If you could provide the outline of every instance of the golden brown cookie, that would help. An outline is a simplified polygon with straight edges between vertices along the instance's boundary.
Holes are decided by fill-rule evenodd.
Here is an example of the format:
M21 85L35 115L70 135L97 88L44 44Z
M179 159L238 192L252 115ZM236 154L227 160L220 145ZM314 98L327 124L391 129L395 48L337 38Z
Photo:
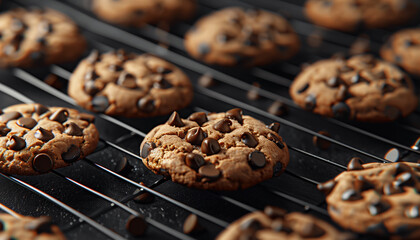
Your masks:
M38 104L17 104L9 107L3 110L0 116L0 171L4 173L22 175L35 175L49 172L50 170L67 166L93 152L97 145L99 138L98 132L95 126L92 122L94 118L92 115L81 113L73 109L58 107L48 107Z
M347 60L339 59L331 59L318 61L304 69L295 79L290 88L290 94L292 98L298 105L307 110L326 116L360 121L375 122L386 122L393 121L400 117L404 117L410 114L417 107L417 98L414 93L414 86L410 78L403 72L395 66L387 62L376 59L370 55L358 55Z
M213 13L199 20L195 25L185 36L185 46L190 55L207 63L228 66L240 65L247 66L263 65L278 60L287 59L296 54L299 48L299 39L287 20L280 16L263 10L250 9L246 10L236 7L231 7Z
M51 9L41 10L27 10L19 8L4 13L0 15L0 30L1 34L0 47L0 67L27 67L75 61L84 51L86 46L86 42L84 38L79 32L78 27L67 17L61 13Z
M177 112L173 113L167 123L157 126L149 132L141 144L140 153L144 164L155 173L170 177L172 181L196 188L218 190L233 190L247 188L272 177L281 174L289 163L289 153L286 145L278 134L279 124L273 124L268 127L260 121L249 116L243 115L241 109L233 109L225 113L212 113L208 114L201 112L194 113L187 119L181 119Z
M420 176L420 164L416 163L403 162L395 163L373 163L363 164L356 158L351 161L348 167L348 171L342 173L332 180L318 186L318 188L327 194L326 200L328 204L328 211L330 215L338 224L347 229L350 229L356 232L371 234L380 237L390 237L390 239L420 239L420 216L419 212L420 202L420 184L419 180Z
M127 54L121 50L100 55L95 51L87 58L80 63L71 76L68 89L68 94L80 105L89 110L97 112L102 112L109 115L119 115L127 117L148 117L168 114L176 110L186 107L192 101L193 93L193 88L188 78L180 69L166 61L157 57L147 54L140 55L132 54Z

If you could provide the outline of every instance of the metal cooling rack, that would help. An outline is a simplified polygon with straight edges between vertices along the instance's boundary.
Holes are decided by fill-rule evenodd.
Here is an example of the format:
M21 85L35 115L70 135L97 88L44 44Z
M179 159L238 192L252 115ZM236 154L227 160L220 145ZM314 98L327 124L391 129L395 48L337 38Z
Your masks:
M379 161L386 162L383 156L391 148L398 148L406 161L416 161L420 153L415 147L410 147L420 135L420 109L406 119L387 124L371 124L348 122L324 118L302 110L293 103L288 94L288 88L293 78L300 70L301 64L328 57L337 52L346 52L358 36L314 26L304 18L302 11L303 0L284 0L280 1L264 0L232 0L226 1L199 0L198 17L227 6L258 7L280 13L287 17L301 39L303 45L299 54L289 61L252 69L229 69L205 65L189 57L183 46L182 37L196 19L175 25L168 31L151 26L140 29L120 28L98 20L89 11L89 1L79 0L54 1L14 0L4 4L5 9L21 6L47 6L63 12L71 17L81 28L83 33L89 40L90 48L105 51L115 48L121 48L138 53L151 52L181 67L194 83L195 95L192 106L180 111L181 116L186 117L194 111L220 112L239 106L248 114L268 123L275 121L281 123L281 134L288 144L291 154L291 163L283 175L246 190L231 192L216 192L191 189L174 183L152 173L144 167L138 154L140 143L147 132L155 126L165 122L168 116L145 119L128 119L96 114L96 123L101 135L100 143L95 153L69 167L52 171L48 174L32 177L11 176L1 173L0 207L3 211L13 214L12 209L20 214L37 216L48 215L59 225L69 239L133 239L124 228L129 215L144 216L149 226L142 239L213 239L231 222L250 211L262 209L267 205L279 206L291 211L305 211L330 222L325 206L324 196L316 190L316 184L331 179L343 170L351 157L361 157L367 162ZM48 68L25 70L17 68L0 72L0 108L11 104L37 102L47 105L77 108L82 111L66 93L66 83L76 65L54 65ZM205 231L195 235L185 235L182 231L183 220L191 213L197 214ZM391 32L383 30L373 30L365 33L370 37L372 51L376 52ZM283 117L273 116L265 110L275 100L283 101L290 108L289 114ZM139 204L131 201L137 195L136 188L156 196L151 204ZM204 73L210 73L217 83L213 88L203 88L197 84L197 79ZM324 38L320 48L311 48L305 42L313 32L320 32ZM313 135L333 143L329 150L321 150L312 145ZM254 82L260 83L259 100L253 101L247 99L246 94ZM58 75L63 87L53 88L42 80L50 73ZM118 172L116 167L123 158L127 158L132 170L126 172ZM319 129L329 131L331 138L318 134ZM162 43L167 44L168 48L162 47Z

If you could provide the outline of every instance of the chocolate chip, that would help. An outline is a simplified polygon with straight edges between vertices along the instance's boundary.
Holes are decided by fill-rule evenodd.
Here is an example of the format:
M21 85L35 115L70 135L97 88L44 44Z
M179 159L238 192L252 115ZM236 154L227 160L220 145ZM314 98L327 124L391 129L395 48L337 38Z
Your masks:
M94 71L96 70L91 70L87 72L84 77L84 80L87 81L91 80L94 81L99 78L99 75Z
M0 126L0 136L5 136L12 130L10 129L5 126Z
M177 127L181 127L185 126L185 125L179 115L175 110L169 118L167 122L167 124L169 124L171 126Z
M90 114L84 113L79 113L77 116L77 118L88 122L91 123L93 123L95 120L95 116Z
M387 153L384 156L385 159L392 162L396 162L399 161L399 160L401 156L399 150L395 148L390 148L392 149L389 149Z
M169 82L169 81L164 78L165 77L160 76L156 81L156 82L153 83L153 87L155 88L162 89L168 89L174 86Z
M394 58L394 62L398 64L400 64L402 61L402 57L398 55L395 55Z
M206 134L204 133L200 127L195 127L197 128L193 128L189 130L188 131L186 137L185 136L186 141L194 145L200 146L204 138L206 138Z
M198 46L197 50L199 55L205 55L209 53L211 49L209 44L205 43L200 43Z
M201 176L207 178L211 180L215 180L219 178L221 173L220 170L216 169L214 165L213 164L209 164L207 165L201 166L198 171Z
M280 218L284 218L287 212L286 210L276 207L270 206L266 206L264 209L264 213L269 217L273 219Z
M150 151L154 149L156 146L157 145L153 142L147 142L145 143L144 144L142 148L141 147L140 156L143 158L147 158L150 153Z
M164 75L169 74L173 72L173 70L165 67L159 66L156 70L156 72Z
M48 44L47 43L46 41L47 41L44 37L40 37L36 39L36 43L37 41L40 45L44 46Z
M129 57L123 49L119 49L115 52L117 53L115 53L119 60L124 61L128 60L129 58Z
M153 195L148 192L144 192L139 195L133 198L133 201L137 203L143 204L147 204L153 202L154 198L154 195ZM135 193L133 194L137 194L139 191L143 191L138 189L137 189Z
M279 101L274 101L269 107L267 111L271 114L278 116L283 116L287 114L288 112L288 107L284 103Z
M118 72L124 70L123 67L120 66L115 64L110 64L108 67L109 70L114 72Z
M243 43L246 46L250 46L255 47L259 45L259 36L257 34L253 33L251 33L251 35L250 33Z
M95 96L92 100L92 107L94 111L99 112L105 112L106 110L109 106L110 105L109 102L108 98L105 96Z
M66 150L68 151L61 154L62 158L66 163L70 163L74 162L79 159L81 155L81 151L80 148L75 145L72 144L68 150Z
M339 77L330 77L332 78L328 79L326 83L327 85L328 86L332 88L334 88L338 87L340 82L338 78Z
M197 215L193 214L190 214L185 220L183 226L183 231L185 234L189 234L198 232L202 230L202 228L198 221L198 219Z
M416 183L415 177L409 172L406 172L399 174L394 182L394 186L397 187L397 188L406 186L411 187L415 185Z
M54 164L52 160L48 155L44 153L39 153L41 154L36 155L33 160L32 165L34 169L35 170L41 173L45 173L48 172L53 168L53 164Z
M331 142L330 141L317 136L313 136L313 144L317 147L323 150L325 150L329 148L331 144ZM330 134L328 132L324 131L320 131L317 133L323 136L330 137Z
M212 138L205 138L202 142L201 147L201 151L207 155L211 155L216 154L219 152L220 152L221 148L217 140Z
M395 120L401 116L401 112L400 111L397 107L391 106L386 106L384 110L384 112L385 116L391 120Z
M131 235L135 237L142 236L145 232L147 228L147 225L143 217L131 215L128 219L126 225L126 229Z
M34 134L34 137L44 142L46 142L52 139L53 137L54 139L54 136L52 132L44 129L45 128L40 127Z
M41 51L35 51L37 52L33 52L30 54L30 58L34 61L38 63L36 64L39 64L39 62L43 62L46 56L45 53L44 53Z
M382 92L382 94L384 94L389 93L394 91L395 89L394 87L386 83L382 83L380 86L380 88Z
M404 45L405 47L409 47L413 45L414 45L413 41L409 39L408 39L404 41Z
M243 230L251 230L256 231L263 228L261 222L256 219L252 218L246 220L240 224L240 229Z
M22 114L18 112L14 111L10 112L4 113L1 115L0 116L0 121L3 122L8 122L8 121L17 119L23 116L22 115Z
M51 121L56 121L60 123L64 123L63 122L67 121L69 114L69 112L65 109L60 109L62 110L58 110L53 113L49 118Z
M260 85L259 83L254 82L252 85L252 86L247 93L247 95L246 95L249 100L254 100L252 101L259 99L260 97L259 93Z
M45 113L49 111L49 108L43 105L39 104L35 104L34 107L34 112L38 114L39 115L43 115L41 114Z
M92 96L97 94L99 91L100 93L100 89L96 86L96 82L94 81L89 80L84 83L84 91L88 94Z
M386 184L384 184L383 189L383 193L386 195L391 195L395 194L403 192L402 191L402 189L398 186L393 185L395 184L388 183Z
M364 163L362 159L357 157L353 157L349 162L347 166L347 170L350 171L358 170L362 170L365 168L362 166Z
M148 113L153 112L155 109L155 101L153 99L147 98L141 98L138 102L137 107L138 107L140 111Z
M229 119L225 118L221 120L214 124L213 128L218 131L223 133L227 133L231 131L230 125L231 127L232 123Z
M350 112L351 112L350 108L346 103L342 102L338 102L332 106L332 111L335 118L344 119L349 119L350 117Z
M185 162L187 166L195 170L196 171L202 166L205 164L205 160L204 159L201 155L192 153L188 153L185 158Z
M370 234L378 236L385 236L389 235L389 233L386 227L383 222L379 222L381 223L373 224L367 227L366 231L369 235Z
M307 110L313 110L316 106L316 97L313 95L312 94L308 95L305 99L305 103L304 108Z
M270 226L273 231L280 232L291 233L294 231L289 227L288 227L286 222L278 219L276 220L274 220L271 224L271 226Z
M309 87L309 83L306 83L306 84L301 87L301 88L297 90L297 93L301 94L306 91Z
M305 222L302 224L297 225L295 229L294 229L298 234L300 236L304 238L318 238L324 235L325 233L325 231L316 224L313 222Z
M10 27L12 31L17 32L24 30L25 26L26 27L24 23L19 19L15 18L13 18L11 22L11 26Z
M201 126L206 122L208 121L207 114L204 112L198 112L191 114L188 118L189 120L194 121L199 125Z
M0 231L4 231L5 229L5 227L2 221L0 221Z
M354 201L362 199L361 193L353 189L349 189L345 191L344 191L341 197L342 200L345 201Z
M389 208L390 210L390 206L387 202L383 201L376 201L378 202L371 203L368 207L369 212L372 216L376 216L377 215L386 212Z
M275 135L271 133L268 133L267 138L271 141L272 141L281 149L283 149L285 147L282 141Z
M43 35L49 33L51 33L53 30L53 26L50 22L43 20L45 21L40 22L39 26L40 32Z
M258 142L256 138L251 134L247 132L245 132L241 137L242 142L249 147L253 148L257 146L258 144Z
M242 113L242 109L238 108L234 108L236 109L232 109L226 112L226 117L230 119L238 121L241 125L243 122Z
M117 81L117 85L118 83L119 85L127 88L131 88L132 89L137 88L136 78L135 76L131 74L126 72L122 72L119 77Z
M218 42L224 44L233 39L235 38L229 34L225 33L223 33L218 35L217 36L216 38Z
M273 177L278 176L282 173L283 168L283 164L280 162L276 162L276 163L273 167Z
M350 82L353 84L359 83L361 79L361 77L359 73L355 73L357 74L355 75L351 78Z
M405 213L406 217L411 218L418 218L420 217L419 210L419 206L417 205L413 205L409 207L405 210Z
M334 187L336 186L337 182L334 180L329 180L329 181L322 183L321 183L317 185L317 189L322 192L326 195L330 194Z
M125 173L129 171L131 167L126 157L123 157L119 159L116 164L115 168L115 172L120 173Z
M11 150L18 151L26 147L26 143L25 140L18 136L14 135L12 135L8 141L7 140L6 147Z
M37 123L33 118L29 117L22 117L18 119L16 123L20 126L26 128L31 129L37 125Z
M340 85L338 89L337 96L338 99L343 101L344 100L345 100L352 96L351 95L348 91L347 87L344 85Z
M279 134L280 126L281 126L280 123L276 122L272 123L268 126L269 129Z
M43 216L38 218L37 218L25 224L24 228L27 230L34 231L36 231L38 234L43 233L52 233L51 227L52 227L51 217Z
M88 62L92 64L99 60L99 52L96 50L92 50L88 57L86 59Z
M251 152L248 156L248 162L253 169L256 169L264 167L266 164L266 159L264 153L263 153L259 151L253 151L255 152Z
M203 75L198 79L198 84L203 87L207 88L212 86L216 84L215 83L214 79L213 79L211 74L207 73Z
M83 131L76 123L72 122L69 123L65 125L66 128L64 132L65 133L69 135L76 136L81 136L83 135Z

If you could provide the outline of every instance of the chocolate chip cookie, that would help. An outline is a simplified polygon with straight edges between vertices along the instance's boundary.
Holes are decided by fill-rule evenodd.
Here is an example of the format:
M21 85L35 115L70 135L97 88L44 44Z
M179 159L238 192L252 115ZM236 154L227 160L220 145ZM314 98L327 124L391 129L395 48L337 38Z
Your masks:
M420 184L419 180L420 176L420 164L416 163L403 162L395 163L373 163L363 164L360 159L353 158L348 166L348 171L342 173L334 179L322 184L317 187L327 194L326 200L328 204L328 211L331 217L339 224L343 227L361 233L365 233L385 237L391 236L391 239L420 239L420 216L419 212L420 202Z
M397 32L392 35L389 39L382 47L380 53L382 58L388 61L400 66L410 73L416 75L420 75L420 64L419 66L420 58L420 28L415 28L413 29L405 29Z
M4 13L0 15L0 67L28 67L75 61L84 51L86 46L86 42L84 38L79 32L78 27L66 16L54 10L49 9L43 10L27 10L19 8Z
M313 22L318 25L329 28L344 31L356 31L365 28L383 28L401 25L414 18L418 10L418 6L411 0L326 0L307 0L305 7L305 12L308 18Z
M195 58L210 64L215 64L227 66L241 65L246 66L264 65L277 60L287 59L296 54L299 48L299 39L290 25L287 20L280 16L266 11L254 9L244 9L236 7L231 7L213 13L199 20L191 30L185 35L185 46L187 51Z
M194 15L196 7L195 0L134 0L93 0L92 10L101 18L109 22L123 25L140 27L146 24L164 23L169 24L177 20L185 20L190 18Z
M262 181L281 174L289 163L289 153L286 145L278 133L280 124L274 123L268 127L260 121L249 116L243 115L241 109L233 109L222 113L210 113L198 112L194 113L186 119L181 119L177 112L174 112L165 124L157 126L149 132L141 144L140 153L144 164L155 173L170 177L172 181L196 188L218 190L232 190L248 188Z
M58 107L47 107L40 104L17 104L9 107L3 110L0 116L0 171L7 174L28 175L35 175L49 172L50 170L67 166L94 151L98 142L98 132L93 122L93 116L88 114L80 113L73 109Z
M298 212L288 213L284 210L276 207L268 206L263 210L265 212L259 211L248 214L234 222L217 237L216 240L230 240L247 239L270 240L274 239L279 240L294 240L309 239L338 240L336 239L345 240L356 239L355 237L349 234L340 232L326 222L316 218L308 214L303 214Z
M360 121L375 122L387 122L395 120L400 117L404 117L410 114L417 106L417 98L414 93L414 86L409 77L395 66L387 62L376 59L370 55L358 55L347 60L341 59L331 59L318 61L304 69L295 79L290 88L290 94L292 98L298 105L307 110L326 116Z
M57 226L52 224L50 218L45 216L40 217L36 218L27 216L20 216L18 219L11 215L2 213L0 216L0 239L31 240L65 240L66 238Z
M147 54L140 55L132 54L127 54L121 50L100 55L95 51L80 63L73 73L70 80L68 88L68 94L80 105L89 110L97 112L102 112L109 115L119 115L127 117L146 117L169 114L173 111L186 107L191 102L193 95L193 91L192 86L187 76L178 68L166 61L157 57Z

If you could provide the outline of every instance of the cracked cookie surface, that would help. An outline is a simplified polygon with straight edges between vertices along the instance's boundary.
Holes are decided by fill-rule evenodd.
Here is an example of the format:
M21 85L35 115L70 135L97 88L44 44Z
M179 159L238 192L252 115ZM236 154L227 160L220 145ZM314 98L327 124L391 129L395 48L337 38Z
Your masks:
M98 132L94 124L92 123L94 119L92 115L80 113L76 110L62 107L46 107L40 104L17 104L9 107L3 110L0 116L0 171L8 174L27 175L35 175L49 172L50 170L67 166L93 152L97 145L99 138Z
M242 115L241 109L233 109L225 113L213 113L207 114L202 112L194 113L187 119L181 119L177 113L173 113L167 123L157 126L149 132L141 144L140 153L144 164L155 173L170 177L172 181L196 188L218 190L232 190L248 188L264 180L280 175L285 169L289 161L289 153L286 145L278 134L279 124L274 123L268 127L260 121L248 116Z
M295 79L290 88L290 94L293 100L300 106L305 109L325 116L369 122L386 122L393 121L400 117L404 117L410 114L416 108L418 100L414 93L414 86L410 78L403 72L395 66L387 62L376 59L370 55L358 55L347 60L335 59L321 60L305 68Z
M189 32L185 35L185 46L190 55L207 63L228 66L240 65L247 66L263 65L278 60L287 59L296 54L299 48L299 39L287 20L278 15L261 10L250 9L246 10L235 7L231 7L218 11L200 19Z
M71 19L61 13L51 9L39 10L27 10L20 8L0 14L0 31L1 35L0 46L0 67L29 67L75 61L84 51L86 46L86 42L83 36L79 33L79 29Z
M166 61L157 57L147 54L140 55L132 54L128 54L121 50L111 52L99 55L97 51L93 51L90 56L83 60L74 71L69 82L68 93L78 104L86 109L97 112L102 112L109 115L118 115L128 117L148 117L168 114L175 110L186 107L192 101L193 93L192 85L187 77L180 69Z

